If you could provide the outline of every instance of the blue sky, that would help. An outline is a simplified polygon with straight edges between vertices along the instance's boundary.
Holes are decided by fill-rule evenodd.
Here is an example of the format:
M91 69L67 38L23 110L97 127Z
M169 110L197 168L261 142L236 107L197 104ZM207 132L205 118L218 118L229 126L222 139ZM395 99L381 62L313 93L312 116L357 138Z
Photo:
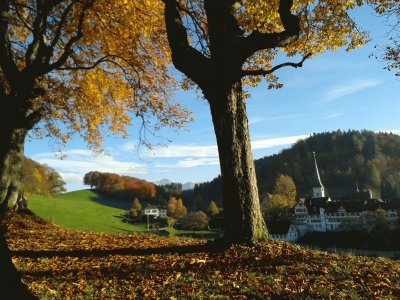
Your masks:
M341 49L337 53L328 52L305 62L302 68L295 69L291 68L281 69L276 72L285 87L279 90L267 90L264 85L250 90L252 96L247 102L248 113L254 158L259 158L276 153L313 133L336 130L363 129L378 131L392 131L400 134L400 80L391 72L384 70L385 63L368 56L375 51L374 45L384 43L387 30L382 19L372 16L370 12L363 12L356 15L363 28L371 32L372 41L368 45L348 53ZM62 150L67 158L61 159L53 149L51 140L30 140L25 143L25 155L41 163L45 163L59 172L67 183L67 190L83 189L82 178L86 172L93 171L112 172L141 178L151 181L156 181L166 178L175 182L202 182L211 180L219 174L218 154L208 104L197 97L195 91L178 91L176 96L193 114L194 121L181 130L162 129L158 134L160 143L167 143L168 147L162 147L150 151L144 147L137 149L138 128L133 127L129 129L129 138L109 137L105 139L104 148L108 155L95 156L87 148L84 142L77 136Z

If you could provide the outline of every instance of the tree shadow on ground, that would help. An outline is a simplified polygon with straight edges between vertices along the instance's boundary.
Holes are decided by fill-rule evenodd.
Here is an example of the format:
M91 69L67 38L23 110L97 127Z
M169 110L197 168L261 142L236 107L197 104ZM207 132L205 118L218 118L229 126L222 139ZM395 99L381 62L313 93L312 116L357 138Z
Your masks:
M213 242L202 245L193 245L183 246L163 247L146 249L134 248L101 249L97 250L74 250L70 251L66 250L43 250L41 251L25 250L10 251L12 256L28 258L41 258L64 257L73 257L77 258L90 257L106 257L112 255L144 256L158 254L181 254L204 253L220 253L226 251L229 246L213 243Z
M102 205L105 206L127 210L130 208L132 204L131 201L125 199L115 198L109 197L111 196L104 195L99 192L95 190L90 190L97 196L90 197L90 200L97 203Z

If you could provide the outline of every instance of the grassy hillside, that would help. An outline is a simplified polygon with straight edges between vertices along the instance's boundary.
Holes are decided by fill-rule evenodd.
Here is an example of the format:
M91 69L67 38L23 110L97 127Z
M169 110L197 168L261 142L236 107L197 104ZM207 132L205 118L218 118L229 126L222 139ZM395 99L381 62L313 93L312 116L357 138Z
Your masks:
M44 219L65 228L85 230L87 231L104 232L125 233L133 231L146 231L146 225L134 225L122 222L121 216L128 210L131 204L130 201L114 200L90 190L81 190L63 194L55 197L49 197L33 195L28 198L30 208L39 216Z

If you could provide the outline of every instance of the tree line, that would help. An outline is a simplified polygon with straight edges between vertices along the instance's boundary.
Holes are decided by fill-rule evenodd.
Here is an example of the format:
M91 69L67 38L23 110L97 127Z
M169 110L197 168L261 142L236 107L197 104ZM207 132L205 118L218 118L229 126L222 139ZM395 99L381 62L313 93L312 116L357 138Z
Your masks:
M142 179L137 178L128 176L123 176L113 173L104 173L96 171L92 171L85 174L83 178L83 184L88 185L92 188L91 189L95 188L102 193L115 197L120 198L127 198L131 199L135 198L144 199L155 199L157 195L157 187L155 184Z

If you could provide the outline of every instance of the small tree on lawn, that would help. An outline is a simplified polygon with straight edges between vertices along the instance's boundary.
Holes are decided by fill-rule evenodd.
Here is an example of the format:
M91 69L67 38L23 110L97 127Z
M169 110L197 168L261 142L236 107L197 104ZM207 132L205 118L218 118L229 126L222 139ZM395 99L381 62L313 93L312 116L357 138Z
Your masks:
M207 228L209 223L207 215L201 211L190 213L184 217L181 221L182 225L182 228L188 230L203 230Z
M172 197L168 200L167 205L167 212L168 216L173 217L174 217L176 209L177 203L177 199L175 197Z
M213 216L218 215L219 213L219 209L215 202L213 201L211 201L209 205L208 210L207 210L210 215Z
M138 198L135 198L133 202L132 206L129 212L129 217L131 218L135 218L139 216L141 212L142 208L142 206Z
M175 212L175 218L177 219L181 219L187 215L187 210L183 203L183 201L182 199L178 199Z

